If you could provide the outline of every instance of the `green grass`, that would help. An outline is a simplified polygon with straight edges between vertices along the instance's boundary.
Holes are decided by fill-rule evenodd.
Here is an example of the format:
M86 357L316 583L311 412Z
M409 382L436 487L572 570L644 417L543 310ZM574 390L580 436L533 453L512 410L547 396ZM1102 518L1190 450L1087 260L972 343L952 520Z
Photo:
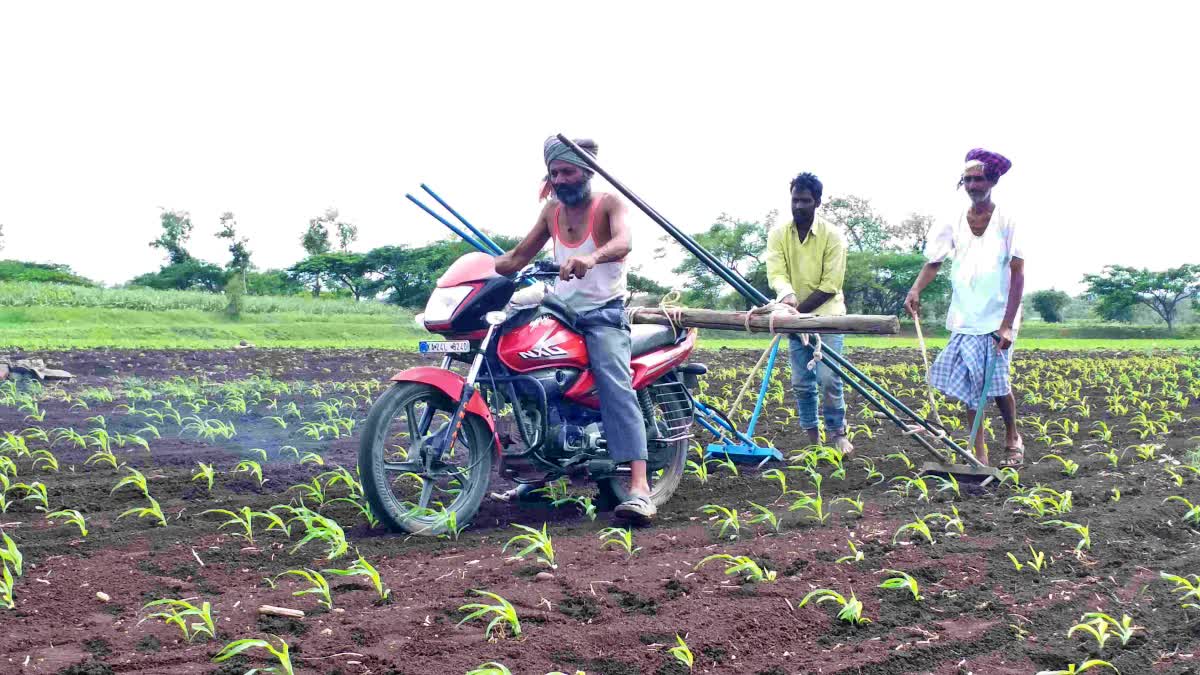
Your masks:
M1200 339L1098 339L1076 338L1026 338L1018 337L1017 350L1063 350L1067 351L1100 350L1114 350L1137 351L1192 349L1200 349ZM919 348L916 337L896 336L847 336L845 341L846 347L883 348ZM741 339L711 338L701 340L701 347L711 349L724 347L736 349L752 349L763 350L770 346L770 338L745 338ZM927 338L926 343L929 348L943 348L949 338Z
M229 349L244 339L258 347L413 349L418 340L430 337L414 326L411 313L385 306L388 314L313 314L301 312L276 312L248 315L239 320L230 320L218 311L179 310L147 311L124 309L73 307L23 308L0 308L0 347L17 347L27 350L49 350L98 347L140 349L172 348L189 349Z

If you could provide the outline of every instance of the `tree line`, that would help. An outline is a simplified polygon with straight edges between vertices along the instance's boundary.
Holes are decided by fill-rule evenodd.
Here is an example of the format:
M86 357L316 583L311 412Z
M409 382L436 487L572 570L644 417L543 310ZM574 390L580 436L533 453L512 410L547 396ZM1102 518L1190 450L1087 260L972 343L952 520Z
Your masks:
M242 295L290 295L303 294L377 300L408 308L422 308L437 279L454 260L474 249L461 240L448 239L421 246L387 245L363 252L351 250L358 237L358 228L331 209L309 220L298 238L306 256L288 268L260 270L254 265L248 239L240 235L234 213L220 215L218 237L228 242L229 259L222 265L198 259L188 249L194 227L188 211L164 209L160 216L161 234L149 244L167 255L161 269L133 278L127 285L155 288L223 292L229 297L229 313L238 314ZM899 223L890 223L873 209L869 200L852 194L827 198L819 213L844 233L848 247L844 292L849 312L861 314L902 314L904 298L924 263L924 252L935 218L915 211ZM1099 319L1131 323L1136 308L1144 307L1174 330L1185 306L1200 311L1200 264L1187 264L1161 271L1113 265L1083 277L1085 298ZM724 214L694 239L770 297L765 264L766 235L780 215L773 210L759 220L743 220ZM683 280L681 302L686 305L722 308L745 308L747 303L693 256L687 256L671 270ZM63 266L32 265L5 260L13 265L0 266L0 279L50 280L71 283L87 282ZM1060 322L1071 297L1054 289L1035 292L1027 298L1027 306L1048 322ZM923 306L931 316L943 315L949 303L950 279L944 272L925 290ZM671 289L634 271L628 283L641 302L655 302ZM503 249L515 246L519 238L489 234ZM673 242L664 235L654 257L663 259Z

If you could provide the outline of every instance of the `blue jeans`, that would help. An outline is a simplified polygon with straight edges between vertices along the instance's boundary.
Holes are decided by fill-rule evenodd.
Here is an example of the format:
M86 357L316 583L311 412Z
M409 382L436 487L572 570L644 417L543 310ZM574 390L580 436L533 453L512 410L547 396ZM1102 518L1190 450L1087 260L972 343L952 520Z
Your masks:
M841 433L845 426L845 405L843 393L843 382L822 362L812 371L807 367L813 356L813 346L804 346L798 335L790 335L789 340L789 354L792 372L792 385L797 402L799 423L804 430L811 430L818 427L818 386L822 397L821 407L827 433ZM845 337L840 334L821 335L823 345L841 353Z
M647 435L641 409L632 386L630 326L626 318L621 300L615 300L599 308L580 312L576 324L586 341L591 372L595 381L606 442L610 458L619 463L647 459Z

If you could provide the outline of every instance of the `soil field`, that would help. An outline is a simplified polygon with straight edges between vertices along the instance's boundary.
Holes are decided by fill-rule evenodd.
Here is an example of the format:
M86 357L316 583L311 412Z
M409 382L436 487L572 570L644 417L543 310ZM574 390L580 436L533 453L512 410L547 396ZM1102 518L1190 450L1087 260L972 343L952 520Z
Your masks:
M914 441L864 409L861 397L847 390L848 417L857 451L838 465L805 452L786 373L777 378L758 431L794 461L737 471L711 462L706 477L690 473L653 526L633 531L634 555L600 545L599 531L612 524L604 512L591 521L576 508L488 501L458 540L398 536L369 526L338 466L355 471L358 427L389 376L419 359L389 351L248 350L223 352L83 351L55 353L50 364L75 373L75 381L41 387L21 379L0 385L0 458L6 509L0 527L23 555L23 571L13 582L14 608L0 610L0 673L240 673L272 665L260 648L218 665L211 660L231 640L276 635L288 642L296 673L464 673L493 660L520 674L582 671L590 675L689 672L668 650L684 639L699 673L1028 674L1061 670L1099 657L1125 673L1200 673L1200 597L1159 576L1200 574L1200 510L1172 496L1200 502L1200 361L1194 353L1020 353L1016 360L1016 383L1028 460L1015 479L988 488L913 480L925 456ZM318 510L344 527L351 550L330 561L323 541L302 542L304 527L292 522L290 537L259 520L250 542L208 509L263 511L290 502L318 508L311 493L296 487L316 480L325 504ZM851 349L847 356L915 408L927 404L917 351ZM718 408L733 402L759 353L722 349L696 355L710 367L704 393ZM161 598L211 603L215 637L188 640L142 605ZM520 618L522 634L485 636L485 622L460 623L464 604L481 601L472 588L495 593L511 602ZM385 603L366 576L330 576L332 609L324 608L300 577L284 571L351 567L358 549L392 593ZM542 528L553 536L556 568L500 550L519 524ZM1092 631L1068 630L1094 611L1132 619L1126 643L1110 626L1102 649ZM719 553L748 557L775 577L756 583L700 560ZM862 602L860 626L840 620L835 602L800 604L813 589L829 589ZM117 485L135 469L143 475L166 525L130 512L151 505L137 484ZM886 570L906 571L919 585L919 602L909 590L879 588ZM741 518L718 537L719 524L700 510L705 504L737 509ZM259 616L261 604L304 610L303 620ZM89 532L45 515L63 509L79 510ZM780 524L750 523L754 503L769 508ZM211 491L197 471L199 462L215 468ZM761 473L782 468L787 486ZM910 526L924 522L932 542Z

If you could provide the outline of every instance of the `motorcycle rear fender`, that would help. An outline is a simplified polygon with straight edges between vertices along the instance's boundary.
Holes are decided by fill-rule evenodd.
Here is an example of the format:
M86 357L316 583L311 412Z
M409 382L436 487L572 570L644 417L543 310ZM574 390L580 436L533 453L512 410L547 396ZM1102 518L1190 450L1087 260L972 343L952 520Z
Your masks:
M418 382L433 386L445 393L451 400L457 402L461 396L465 378L457 373L441 368L430 366L425 366L408 369L400 372L391 378L391 382ZM466 413L482 418L492 435L495 451L498 457L502 451L495 429L495 425L491 412L477 389L466 406Z

